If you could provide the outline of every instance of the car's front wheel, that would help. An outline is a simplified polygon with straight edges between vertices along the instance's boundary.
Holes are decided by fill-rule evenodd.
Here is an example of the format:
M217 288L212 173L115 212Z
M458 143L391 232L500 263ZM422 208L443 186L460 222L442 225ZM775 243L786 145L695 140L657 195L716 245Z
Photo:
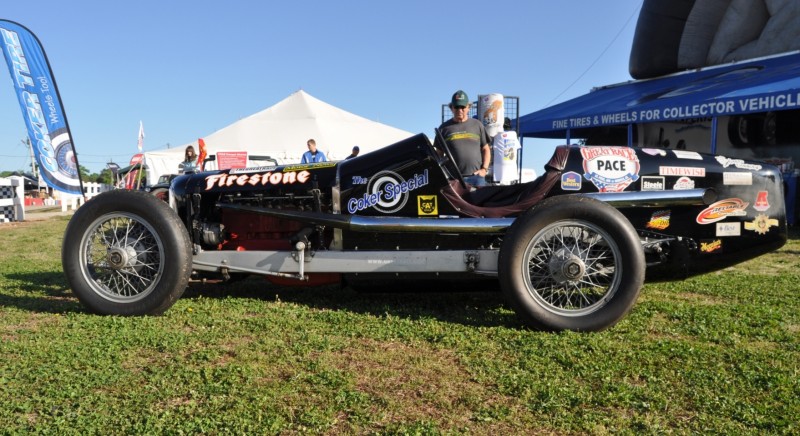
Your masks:
M165 202L147 193L135 191L116 190L104 193L90 200L76 211L66 229L62 250L62 264L70 287L79 300L93 313L118 315L156 315L162 313L174 304L186 288L192 270L191 244L184 226L179 218Z
M570 195L554 197L543 202L516 220L509 230L500 251L498 270L502 291L520 318L529 326L547 330L599 331L612 326L628 313L635 302L643 284L646 266L642 247L637 234L626 218L616 209L602 202L587 197Z

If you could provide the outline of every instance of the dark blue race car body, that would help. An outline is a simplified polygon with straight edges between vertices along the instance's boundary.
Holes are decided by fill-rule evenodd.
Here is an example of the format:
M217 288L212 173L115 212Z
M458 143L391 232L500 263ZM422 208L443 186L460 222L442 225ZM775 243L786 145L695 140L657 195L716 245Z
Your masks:
M632 307L646 276L647 280L674 280L723 268L781 247L788 237L781 174L777 168L762 163L679 150L642 149L614 146L559 146L540 177L529 183L473 189L463 183L446 150L435 150L426 136L421 134L349 160L323 164L274 166L188 174L172 180L168 207L151 205L182 225L176 247L163 243L161 263L175 249L186 264L185 280L190 274L228 278L235 274L261 274L279 283L303 285L346 281L438 278L443 281L478 278L498 281L507 299L526 324L544 329L599 330L614 324ZM163 297L133 298L137 306L115 296L122 291L110 284L112 276L138 264L130 259L139 248L121 250L123 261L102 274L82 273L72 283L89 294L81 300L96 312L129 314L154 313L167 309L185 283L181 281L164 285ZM145 224L168 219L145 211L121 209L119 214L157 239L168 239L159 228ZM88 225L97 214L114 210L110 205L79 220L72 232L85 235L100 233L108 240L108 231ZM78 259L74 272L86 271L90 258ZM158 278L150 277L150 295L159 293ZM93 265L112 261L99 255ZM131 246L127 238L115 244ZM136 289L127 292L137 295L146 292Z

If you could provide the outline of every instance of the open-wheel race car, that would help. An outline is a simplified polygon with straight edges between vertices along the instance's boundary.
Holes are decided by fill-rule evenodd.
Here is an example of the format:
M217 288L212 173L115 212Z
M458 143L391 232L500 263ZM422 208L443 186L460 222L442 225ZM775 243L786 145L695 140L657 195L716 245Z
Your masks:
M280 285L311 286L338 282L356 286L401 280L440 280L441 286L481 278L498 284L508 303L526 326L549 330L599 331L615 324L632 308L645 281L677 280L723 268L782 247L788 237L780 170L763 163L687 151L613 146L558 146L541 176L529 183L472 189L463 182L448 150L439 151L421 134L356 158L334 163L275 166L187 174L172 180L167 203L143 192L119 190L100 194L77 210L68 225L63 244L63 265L71 290L90 311L105 314L132 315L159 314L171 307L194 277L224 280L257 273Z

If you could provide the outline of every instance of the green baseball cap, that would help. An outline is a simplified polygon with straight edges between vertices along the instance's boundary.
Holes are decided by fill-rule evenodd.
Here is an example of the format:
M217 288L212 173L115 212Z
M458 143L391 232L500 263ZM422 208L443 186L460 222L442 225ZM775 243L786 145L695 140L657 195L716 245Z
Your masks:
M453 95L451 99L451 106L469 106L470 104L469 98L465 92L461 90L457 90Z

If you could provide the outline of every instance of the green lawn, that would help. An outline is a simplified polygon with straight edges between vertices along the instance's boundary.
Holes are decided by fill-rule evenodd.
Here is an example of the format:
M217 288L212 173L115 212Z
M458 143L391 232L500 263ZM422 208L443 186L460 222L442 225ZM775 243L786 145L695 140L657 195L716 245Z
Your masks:
M250 433L527 434L610 433L800 434L800 240L797 235L780 251L730 269L681 282L647 285L632 312L611 330L592 334L534 332L522 328L497 293L360 294L336 287L297 289L276 287L256 278L225 286L195 285L162 317L125 318L89 315L66 288L61 269L60 251L66 217L0 226L0 427L3 433L109 434L128 433Z

